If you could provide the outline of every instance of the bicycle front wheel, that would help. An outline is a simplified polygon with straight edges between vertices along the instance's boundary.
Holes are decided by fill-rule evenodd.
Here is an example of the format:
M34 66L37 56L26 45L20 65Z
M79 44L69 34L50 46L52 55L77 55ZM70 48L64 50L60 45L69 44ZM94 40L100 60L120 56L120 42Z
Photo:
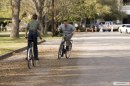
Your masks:
M33 50L32 51L32 63L33 67L36 67L36 59L35 61Z
M27 54L27 58L28 68L31 69L32 65L32 50L33 49L29 48Z
M63 49L64 51L64 46L62 42L59 48L58 55L58 59L62 59L60 58L62 57L64 53Z
M70 49L66 50L65 55L67 59L70 58L72 47L72 43L70 43L69 48Z

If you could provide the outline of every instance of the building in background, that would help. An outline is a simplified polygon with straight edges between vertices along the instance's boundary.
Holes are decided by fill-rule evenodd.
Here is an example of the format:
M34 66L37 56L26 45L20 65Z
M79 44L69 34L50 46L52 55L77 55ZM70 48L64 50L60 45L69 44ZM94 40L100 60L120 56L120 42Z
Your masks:
M121 11L125 12L127 14L126 18L122 19L122 23L124 24L128 24L129 23L130 25L130 0L119 0L120 2L119 7L120 5L121 9L120 7Z

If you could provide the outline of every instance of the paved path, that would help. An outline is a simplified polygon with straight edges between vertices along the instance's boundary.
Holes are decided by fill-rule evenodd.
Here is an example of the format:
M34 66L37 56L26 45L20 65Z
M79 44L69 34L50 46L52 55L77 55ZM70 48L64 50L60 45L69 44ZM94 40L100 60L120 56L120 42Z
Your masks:
M7 59L0 61L0 68L1 66L0 73L0 86L114 86L112 82L130 82L130 34L111 33L107 32L105 33L80 33L75 35L73 39L74 41L73 47L73 51L70 59L68 59L62 58L61 60L57 60L57 55L58 49L60 42L60 40L51 40L39 46L40 61L37 67L30 70L27 67L26 61L24 59L26 55L26 51L17 54Z

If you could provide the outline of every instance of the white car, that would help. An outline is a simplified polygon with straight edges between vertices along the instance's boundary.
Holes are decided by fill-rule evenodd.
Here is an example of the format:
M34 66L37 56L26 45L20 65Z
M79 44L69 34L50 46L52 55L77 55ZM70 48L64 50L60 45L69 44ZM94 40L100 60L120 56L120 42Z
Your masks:
M107 31L113 31L111 32L115 31L119 31L118 30L120 26L121 28L122 24L117 23L119 24L112 22L114 21L104 21L106 22L102 22L98 23L100 24L100 27L99 28L104 30Z
M122 33L130 33L130 24L124 24L120 27L119 28L119 32Z

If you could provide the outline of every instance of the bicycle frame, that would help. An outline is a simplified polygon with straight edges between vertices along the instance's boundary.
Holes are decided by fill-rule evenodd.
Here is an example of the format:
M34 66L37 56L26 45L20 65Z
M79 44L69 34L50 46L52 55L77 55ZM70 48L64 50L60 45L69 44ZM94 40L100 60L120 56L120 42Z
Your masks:
M61 43L65 43L63 44L66 45L66 42L65 37L68 35L64 35L62 38L62 39ZM71 44L72 42L73 44L73 40L69 40Z
M67 59L70 57L70 53L69 54L68 56L68 52L70 52L71 52L72 46L73 41L71 39L70 41L69 50L67 50L67 40L66 42L65 37L68 35L66 35L62 37L62 39L59 49L58 55L58 59L60 59L63 55L64 57L64 53ZM70 48L70 46L71 46L71 47ZM62 54L61 55L61 53L62 53Z

